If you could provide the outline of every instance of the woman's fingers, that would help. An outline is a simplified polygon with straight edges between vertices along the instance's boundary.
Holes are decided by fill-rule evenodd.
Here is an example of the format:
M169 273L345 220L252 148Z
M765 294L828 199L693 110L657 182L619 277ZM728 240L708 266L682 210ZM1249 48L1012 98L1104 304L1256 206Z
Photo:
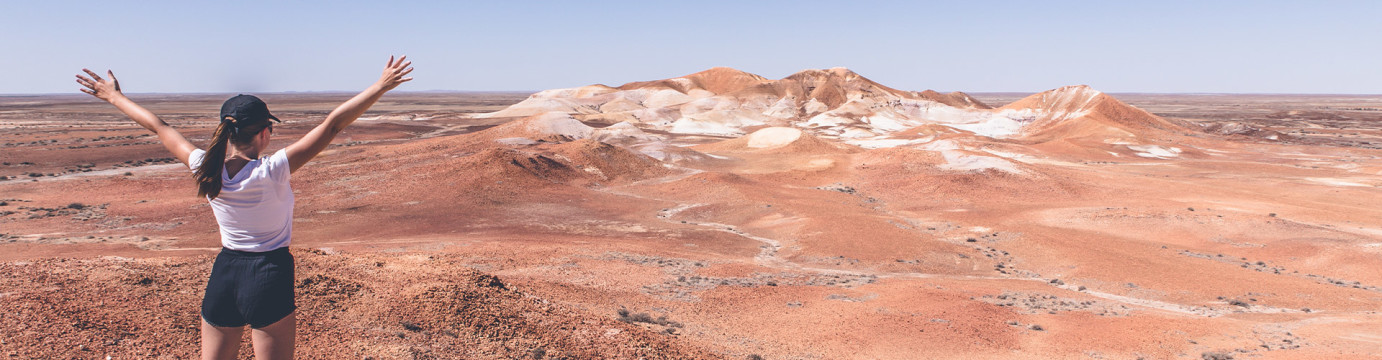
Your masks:
M78 75L76 81L85 87L94 91L98 91L98 83L95 81L85 77Z
M88 69L84 68L82 70L92 77L91 78L95 80L96 81L102 81L102 78L94 72Z
M82 88L84 89L78 89L81 91L88 94L95 96L96 94L95 92L89 89Z
M415 69L411 67L412 62L407 60L407 55L399 55L397 56L391 55L389 61L386 66L383 76L380 80L390 89L404 82L411 81L412 77L404 77L411 72Z

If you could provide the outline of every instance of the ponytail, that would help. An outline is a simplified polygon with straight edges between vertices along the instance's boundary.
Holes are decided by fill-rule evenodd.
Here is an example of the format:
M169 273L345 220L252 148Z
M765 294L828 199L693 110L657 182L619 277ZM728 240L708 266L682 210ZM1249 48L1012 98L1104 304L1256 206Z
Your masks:
M193 175L198 188L198 195L214 201L219 195L223 184L222 178L228 147L234 144L250 144L256 135L273 125L269 120L280 121L269 112L265 103L255 96L241 94L227 100L222 106L220 112L219 124L212 135L212 143L205 153L200 164Z
M227 148L230 144L231 133L235 131L235 124L230 121L222 121L212 135L212 143L204 155L200 165L194 173L194 177L198 187L198 196L214 199L219 195L222 185L222 174Z

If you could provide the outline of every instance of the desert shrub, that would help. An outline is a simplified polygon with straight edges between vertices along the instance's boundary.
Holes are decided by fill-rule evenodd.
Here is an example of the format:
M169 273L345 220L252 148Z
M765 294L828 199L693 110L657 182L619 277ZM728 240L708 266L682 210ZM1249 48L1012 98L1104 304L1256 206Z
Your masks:
M1212 352L1205 352L1201 354L1201 360L1232 360L1233 358L1232 354L1228 352L1210 351Z
M634 322L649 323L657 323L649 314L645 313L636 313L629 317L630 321Z
M617 320L627 323L643 323L664 326L670 328L681 328L684 326L681 323L669 320L664 316L660 316L654 319L649 313L633 313L623 307L622 309L617 310L618 318Z

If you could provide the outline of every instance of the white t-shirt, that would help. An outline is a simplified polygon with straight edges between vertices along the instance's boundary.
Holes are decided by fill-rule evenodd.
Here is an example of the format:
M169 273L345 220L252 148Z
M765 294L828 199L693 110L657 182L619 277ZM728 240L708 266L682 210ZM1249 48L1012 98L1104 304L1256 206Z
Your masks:
M294 196L289 183L291 171L285 150L280 150L269 156L251 161L232 177L223 168L222 177L223 184L218 197L209 201L219 226L223 246L228 249L252 252L265 252L288 246L291 242ZM201 163L206 154L204 150L196 149L189 156L189 167L194 171Z

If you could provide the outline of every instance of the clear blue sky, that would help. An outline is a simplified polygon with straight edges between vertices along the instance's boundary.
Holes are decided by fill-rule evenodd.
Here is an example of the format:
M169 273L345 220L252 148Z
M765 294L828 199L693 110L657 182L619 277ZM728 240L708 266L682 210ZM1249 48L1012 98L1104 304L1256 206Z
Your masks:
M72 77L81 67L115 70L127 92L257 92L359 90L373 81L390 53L405 53L415 60L416 79L401 90L533 90L669 78L717 66L732 67L776 79L803 69L843 66L886 85L907 90L1036 92L1065 85L1084 84L1114 92L1382 93L1382 1L898 1L736 1L532 1L418 2L354 1L0 1L0 94L77 92Z

